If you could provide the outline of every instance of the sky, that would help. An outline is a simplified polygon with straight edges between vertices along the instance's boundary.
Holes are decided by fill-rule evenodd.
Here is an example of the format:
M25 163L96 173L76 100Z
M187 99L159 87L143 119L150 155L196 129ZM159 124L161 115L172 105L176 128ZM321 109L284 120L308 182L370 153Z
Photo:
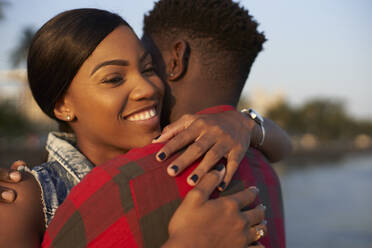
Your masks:
M253 67L243 93L252 95L253 89L260 88L273 93L279 91L283 92L291 104L298 105L310 99L320 97L330 99L344 100L349 113L357 118L365 118L372 119L372 17L372 0L270 0L243 0L239 2L245 6L260 24L259 30L264 31L268 39L265 45L265 49L258 57ZM44 23L55 15L62 11L74 8L89 7L101 8L115 12L124 17L132 26L139 36L142 34L142 23L143 15L153 7L153 0L68 0L58 1L36 0L8 0L9 4L5 8L5 19L0 22L0 71L10 69L9 55L21 37L22 29L27 26L38 28ZM0 83L0 90L4 90L10 84Z

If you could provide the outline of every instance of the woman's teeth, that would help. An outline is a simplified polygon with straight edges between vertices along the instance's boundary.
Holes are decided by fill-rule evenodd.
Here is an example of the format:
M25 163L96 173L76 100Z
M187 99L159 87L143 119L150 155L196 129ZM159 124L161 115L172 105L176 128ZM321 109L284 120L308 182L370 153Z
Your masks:
M131 115L126 118L127 120L132 121L141 121L150 119L156 116L156 109L154 108L151 109L142 111Z

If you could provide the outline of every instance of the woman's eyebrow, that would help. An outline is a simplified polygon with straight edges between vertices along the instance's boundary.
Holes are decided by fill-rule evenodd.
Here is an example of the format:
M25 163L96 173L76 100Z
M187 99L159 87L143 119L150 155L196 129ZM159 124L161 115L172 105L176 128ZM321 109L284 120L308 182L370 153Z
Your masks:
M105 61L95 66L95 67L92 71L90 75L91 76L99 69L102 67L110 65L116 65L125 66L129 66L129 62L126 60L108 60L110 61Z

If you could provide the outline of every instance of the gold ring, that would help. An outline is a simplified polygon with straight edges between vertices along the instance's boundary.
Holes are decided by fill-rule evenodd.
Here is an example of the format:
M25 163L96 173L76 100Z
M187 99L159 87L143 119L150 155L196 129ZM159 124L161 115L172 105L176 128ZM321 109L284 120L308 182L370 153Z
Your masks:
M258 240L262 237L264 236L264 230L259 228L260 227L256 227L256 240Z

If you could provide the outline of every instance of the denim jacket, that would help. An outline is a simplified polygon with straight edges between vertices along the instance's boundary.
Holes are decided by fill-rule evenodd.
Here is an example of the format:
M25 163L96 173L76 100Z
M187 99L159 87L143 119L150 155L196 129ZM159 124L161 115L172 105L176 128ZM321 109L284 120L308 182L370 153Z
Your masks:
M40 185L41 191L41 196L43 204L45 221L46 225L47 226L55 214L56 210L63 202L73 187L79 183L83 178L86 175L92 170L93 166L91 162L76 148L76 140L74 135L72 134L56 132L51 132L48 136L46 147L46 149L49 153L47 162L33 168L31 172L34 176Z

